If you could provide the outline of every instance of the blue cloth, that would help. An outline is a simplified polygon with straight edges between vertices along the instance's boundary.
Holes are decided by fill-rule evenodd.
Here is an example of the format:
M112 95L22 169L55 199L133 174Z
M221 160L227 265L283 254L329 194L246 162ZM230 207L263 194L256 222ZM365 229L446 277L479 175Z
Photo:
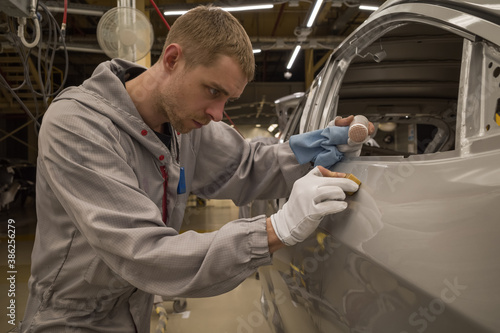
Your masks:
M320 165L326 168L330 168L342 159L343 153L338 150L336 145L347 144L349 127L347 126L343 127L331 126L324 129L318 130L296 135L290 136L289 144L299 163L302 164L309 162L313 162L315 167L316 166Z

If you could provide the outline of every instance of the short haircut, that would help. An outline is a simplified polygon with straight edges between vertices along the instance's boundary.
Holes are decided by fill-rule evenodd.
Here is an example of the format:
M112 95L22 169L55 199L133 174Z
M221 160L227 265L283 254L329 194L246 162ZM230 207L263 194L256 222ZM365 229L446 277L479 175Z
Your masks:
M202 5L194 8L178 18L171 27L166 39L160 60L162 59L167 46L175 42L180 45L186 61L186 68L192 68L198 65L209 66L215 62L220 55L224 55L234 58L239 64L243 72L249 81L253 80L255 71L255 62L251 42L246 32L241 24L234 16L220 8L210 5L206 6Z

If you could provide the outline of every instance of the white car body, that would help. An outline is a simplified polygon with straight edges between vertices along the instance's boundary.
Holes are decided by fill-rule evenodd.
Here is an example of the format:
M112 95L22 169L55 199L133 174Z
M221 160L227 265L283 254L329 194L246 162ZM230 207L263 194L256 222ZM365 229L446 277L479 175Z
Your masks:
M461 1L455 0L426 1L393 0L386 3L336 49L287 124L283 140L294 134L324 128L336 115L364 114L379 127L375 140L381 147L366 147L362 156L343 160L332 169L353 174L362 182L359 192L347 198L349 205L346 211L325 218L316 232L303 243L275 252L272 265L259 269L263 288L262 303L263 311L274 332L340 332L387 333L500 332L500 211L496 205L500 203L500 3L496 0Z

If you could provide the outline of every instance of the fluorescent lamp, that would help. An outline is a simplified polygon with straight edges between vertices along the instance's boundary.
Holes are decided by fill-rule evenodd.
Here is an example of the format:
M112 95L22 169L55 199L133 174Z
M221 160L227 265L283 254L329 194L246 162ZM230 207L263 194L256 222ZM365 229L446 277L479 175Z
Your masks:
M166 11L163 13L165 17L166 16L180 16L186 13L188 11L186 10L178 10L176 11Z
M223 7L222 9L230 12L233 11L246 11L264 9L269 9L273 8L273 4L262 4L264 5L259 5L243 6L227 7Z
M269 132L273 132L278 126L278 124L273 124L269 126L268 129Z
M323 0L317 0L310 17L306 25L308 28L312 27L313 24L320 9L323 2Z
M300 45L297 45L294 50L292 55L287 66L287 69L291 69L295 60L297 56L299 51L300 51L301 47Z
M221 10L222 9L229 12L238 11L246 11L264 9L269 9L273 8L273 4L264 4L262 5L241 6L229 7L221 7ZM163 14L166 16L180 16L186 13L189 10L175 10L173 11L165 11Z
M253 49L253 53L256 54L257 53L261 53L261 49Z
M359 8L361 10L375 11L380 7L374 6L360 5Z

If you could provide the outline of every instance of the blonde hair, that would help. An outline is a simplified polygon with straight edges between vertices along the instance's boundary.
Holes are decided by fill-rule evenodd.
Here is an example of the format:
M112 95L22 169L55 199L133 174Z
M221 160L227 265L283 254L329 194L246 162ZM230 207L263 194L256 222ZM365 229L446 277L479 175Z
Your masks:
M208 66L214 63L218 56L225 55L233 58L239 63L242 70L249 81L253 80L255 69L255 62L251 42L245 30L238 20L231 14L219 8L210 5L206 6L201 5L194 8L178 18L172 26L167 36L160 60L162 59L167 46L175 42L180 45L186 61L186 68L192 68L198 65Z

